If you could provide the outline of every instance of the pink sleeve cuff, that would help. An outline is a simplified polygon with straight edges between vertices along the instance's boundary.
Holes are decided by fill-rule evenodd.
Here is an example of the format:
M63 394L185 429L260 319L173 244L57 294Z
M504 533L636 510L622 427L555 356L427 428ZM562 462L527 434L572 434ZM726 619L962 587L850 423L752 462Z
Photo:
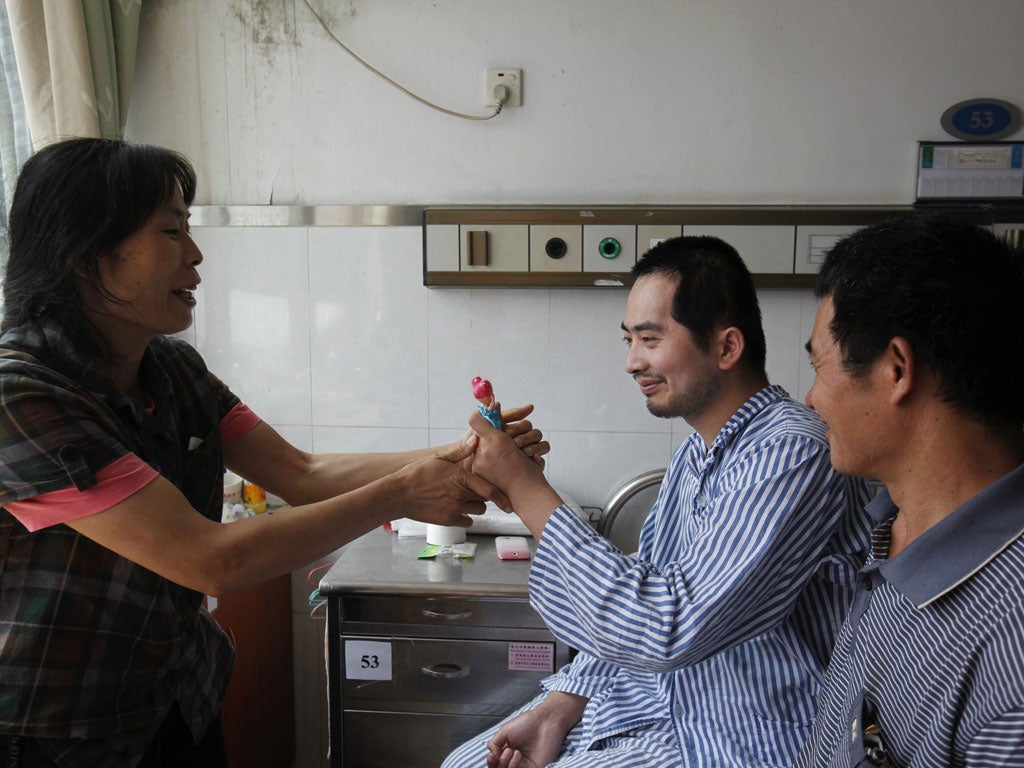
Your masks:
M219 426L222 444L226 444L243 436L262 421L258 416L243 403L235 405L221 420Z
M101 512L119 503L144 487L159 474L135 454L126 454L96 473L97 485L85 491L72 487L39 495L25 500L8 503L5 508L31 532ZM219 425L222 443L227 443L240 438L262 421L246 405L239 403L224 416Z
M144 487L159 475L156 471L134 454L126 454L96 473L97 485L85 491L72 487L39 495L25 500L8 503L5 508L31 532L101 512L119 503Z

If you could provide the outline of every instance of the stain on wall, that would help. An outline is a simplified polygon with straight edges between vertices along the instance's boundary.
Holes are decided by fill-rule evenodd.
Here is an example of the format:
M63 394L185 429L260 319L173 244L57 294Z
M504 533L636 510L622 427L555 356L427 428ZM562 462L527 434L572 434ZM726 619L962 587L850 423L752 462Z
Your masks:
M314 16L314 11L332 31L336 31L358 16L358 0L349 0L339 3L311 0L308 4L303 0L284 2L280 0L229 0L229 16L242 27L247 38L266 52L279 47L300 47L301 43L298 37L296 19L299 14Z

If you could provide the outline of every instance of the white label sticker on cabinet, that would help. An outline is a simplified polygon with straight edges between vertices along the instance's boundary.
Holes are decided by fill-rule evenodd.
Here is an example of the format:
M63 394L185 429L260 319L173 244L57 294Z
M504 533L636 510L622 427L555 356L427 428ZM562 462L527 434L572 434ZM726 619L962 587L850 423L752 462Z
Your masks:
M509 643L508 652L508 670L513 671L532 671L553 672L554 654L554 643L530 643L522 642L520 643Z
M347 679L368 680L392 680L392 650L390 642L370 641L353 641L345 641L345 675Z

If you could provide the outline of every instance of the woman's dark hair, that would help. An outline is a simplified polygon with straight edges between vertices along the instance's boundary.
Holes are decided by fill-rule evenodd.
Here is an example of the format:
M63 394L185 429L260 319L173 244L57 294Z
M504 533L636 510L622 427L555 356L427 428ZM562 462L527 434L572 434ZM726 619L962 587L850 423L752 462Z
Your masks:
M830 329L839 346L845 370L857 377L865 375L893 338L901 336L938 379L940 397L958 409L985 423L1024 422L1024 400L1020 394L1020 373L1024 368L1024 277L1021 254L987 230L946 214L913 213L863 228L838 242L825 258L815 290L818 298L831 297L835 313Z
M61 325L64 331L96 353L106 356L106 346L84 317L79 292L82 279L102 295L109 296L101 284L98 260L144 223L179 187L187 206L195 197L196 175L187 158L161 147L107 139L74 138L50 145L28 159L21 170L13 197L8 226L9 256L4 279L4 311L1 332L35 319L49 318Z
M710 236L683 236L664 240L653 247L640 259L631 272L636 279L653 273L677 277L679 281L672 307L673 319L688 329L701 351L707 351L712 334L719 328L736 327L741 331L745 344L741 361L750 373L765 376L766 345L758 299L751 274L736 250L721 239Z

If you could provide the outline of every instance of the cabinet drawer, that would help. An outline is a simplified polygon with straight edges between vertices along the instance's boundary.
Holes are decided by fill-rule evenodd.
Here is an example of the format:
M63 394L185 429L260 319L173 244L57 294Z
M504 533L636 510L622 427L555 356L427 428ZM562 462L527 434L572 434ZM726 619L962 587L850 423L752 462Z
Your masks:
M546 629L543 620L524 598L481 598L354 595L341 595L341 620L343 624L350 622L367 622L387 624L408 624L422 626L473 626Z
M400 712L345 711L342 721L344 767L352 768L436 768L453 749L500 722L502 717L437 715Z
M364 709L486 715L500 715L540 693L539 681L568 661L568 649L554 641L525 643L490 640L442 640L363 636L347 636L341 639L341 702L343 709Z

